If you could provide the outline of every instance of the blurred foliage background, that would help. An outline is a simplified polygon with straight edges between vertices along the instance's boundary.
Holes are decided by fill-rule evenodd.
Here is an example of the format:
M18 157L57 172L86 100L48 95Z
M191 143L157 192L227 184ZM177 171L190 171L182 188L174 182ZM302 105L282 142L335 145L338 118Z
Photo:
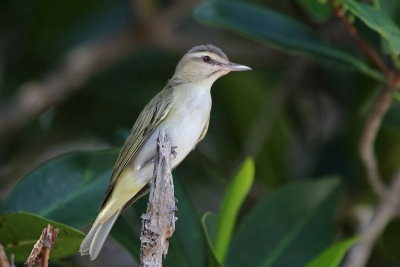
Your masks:
M288 184L305 180L324 181L324 177L336 176L344 190L338 206L325 204L334 212L332 242L354 236L369 219L379 201L367 181L365 171L358 154L361 133L369 109L385 83L385 76L362 51L327 2L312 0L259 0L248 3L228 1L139 1L117 0L79 1L75 0L50 2L41 0L27 1L2 0L0 7L0 198L10 203L11 192L18 180L48 160L72 151L99 151L121 147L140 110L167 83L180 57L194 45L211 43L221 48L232 61L251 66L252 72L230 74L215 83L212 90L213 106L209 131L205 139L174 172L198 217L207 211L218 212L227 187L245 157L251 156L255 163L255 179L238 215L239 223L249 211L266 196ZM400 4L395 0L352 1L339 1L348 12L346 16L366 42L381 55L385 63L396 71L400 44L399 18ZM397 171L400 160L400 105L394 101L383 121L375 145L380 173L387 185ZM395 215L375 243L367 266L398 266L400 262L399 219ZM16 198L34 200L48 194L47 204L62 189L56 189L58 182L39 192L33 190L44 174L36 172L28 175L31 180ZM61 179L76 175L77 181L87 177L85 157L61 168L52 169L52 175ZM111 242L102 253L106 255L120 255L121 266L131 264L132 258L124 251ZM90 222L90 217L75 224L51 215L47 217L77 228ZM37 210L4 208L3 212L23 210L46 216L37 205ZM75 256L68 261L73 265L84 265L88 262ZM112 164L116 157L114 153L103 161ZM92 167L107 180L109 173ZM103 182L98 190L107 189ZM377 27L371 18L378 18ZM100 193L95 200L102 199Z

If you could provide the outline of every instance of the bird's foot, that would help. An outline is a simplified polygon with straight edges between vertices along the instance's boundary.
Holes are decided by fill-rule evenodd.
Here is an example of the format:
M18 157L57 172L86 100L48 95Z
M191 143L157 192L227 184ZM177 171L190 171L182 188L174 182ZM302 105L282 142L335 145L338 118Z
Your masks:
M175 159L177 155L176 148L177 150L177 146L172 146L171 149L171 153L173 157L173 159Z

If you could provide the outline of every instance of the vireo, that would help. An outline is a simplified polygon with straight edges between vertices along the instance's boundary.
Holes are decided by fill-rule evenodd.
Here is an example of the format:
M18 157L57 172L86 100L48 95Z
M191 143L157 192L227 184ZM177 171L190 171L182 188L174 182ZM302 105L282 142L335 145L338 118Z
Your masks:
M175 168L204 137L208 128L212 101L210 91L212 84L220 77L232 71L246 71L252 68L230 62L227 56L218 48L210 44L197 46L189 50L180 60L173 76L168 82L164 89L157 94L145 107L137 119L127 139L120 152L112 173L110 183L100 208L100 212L92 227L80 247L81 256L89 254L91 260L96 259L113 225L120 214L124 210L149 190L149 182L152 177L157 146L156 144L159 133L159 129L163 128L170 137L175 148L176 157L172 159L172 167Z

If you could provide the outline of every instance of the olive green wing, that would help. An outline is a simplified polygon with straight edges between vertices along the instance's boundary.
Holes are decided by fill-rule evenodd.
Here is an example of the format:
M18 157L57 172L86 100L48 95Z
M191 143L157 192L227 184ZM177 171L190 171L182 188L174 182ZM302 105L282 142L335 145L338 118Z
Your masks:
M135 156L148 139L154 132L159 124L163 121L168 114L170 110L173 96L171 87L166 87L150 101L139 115L131 131L120 152L112 173L110 183L99 209L103 207L111 193L118 178L124 170L132 161Z

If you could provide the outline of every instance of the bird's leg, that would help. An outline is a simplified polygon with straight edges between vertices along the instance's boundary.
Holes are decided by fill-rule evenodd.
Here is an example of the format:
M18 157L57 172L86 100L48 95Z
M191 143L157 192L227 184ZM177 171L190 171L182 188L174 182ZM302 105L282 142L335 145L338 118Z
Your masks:
M175 159L177 155L177 153L175 149L177 149L177 146L171 146L171 154L173 155L173 159Z
M138 170L140 170L150 164L154 164L154 163L156 159L157 158L153 157L147 160L139 166ZM177 146L172 146L171 149L171 154L173 157L173 159L175 159L177 155L177 153L175 149L177 149Z
M155 160L155 157L154 157L152 158L151 158L147 160L139 166L138 170L140 170L145 167L149 164L154 164Z

